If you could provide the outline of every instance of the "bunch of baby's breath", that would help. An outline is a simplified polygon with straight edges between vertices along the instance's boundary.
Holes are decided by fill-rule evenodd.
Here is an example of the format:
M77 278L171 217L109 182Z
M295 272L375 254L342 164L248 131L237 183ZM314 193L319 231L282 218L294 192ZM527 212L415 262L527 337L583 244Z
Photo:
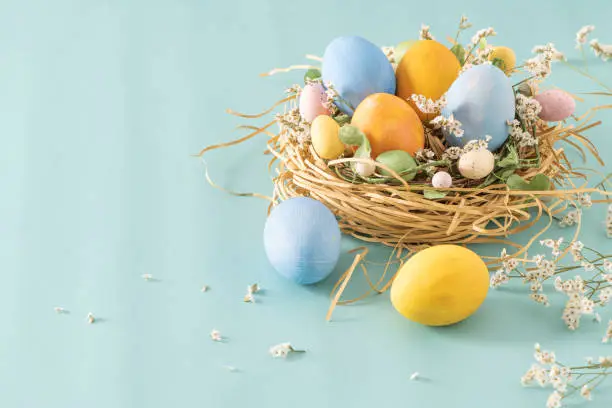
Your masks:
M567 296L565 307L562 314L562 319L570 330L574 330L579 327L582 315L592 315L596 320L600 320L597 310L606 306L612 299L612 255L605 255L594 249L585 247L580 241L575 241L568 244L564 243L563 237L556 240L550 239L541 240L540 244L549 250L550 254L541 253L529 258L517 259L508 255L506 249L501 250L501 268L491 275L490 286L496 288L507 283L512 279L520 279L524 283L530 286L530 299L547 307L550 302L548 295L544 293L544 283L553 281L555 290Z
M536 361L529 369L521 379L521 383L525 386L536 384L542 387L550 386L554 390L549 396L546 403L546 408L559 408L563 406L563 402L574 395L578 394L585 400L591 401L593 390L612 373L612 356L602 356L596 361L591 358L587 358L586 364L579 366L569 366L558 361L554 352L541 350L540 345L536 343L534 357Z

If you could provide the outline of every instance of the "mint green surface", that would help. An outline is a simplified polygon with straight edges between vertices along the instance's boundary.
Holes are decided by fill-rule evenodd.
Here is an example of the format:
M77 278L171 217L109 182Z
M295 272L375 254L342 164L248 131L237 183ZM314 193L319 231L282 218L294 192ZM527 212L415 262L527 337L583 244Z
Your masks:
M240 120L225 114L225 108L257 113L278 99L286 86L302 81L303 71L262 79L257 75L270 69L305 62L304 53L322 55L326 43L339 34L359 34L380 45L392 45L416 36L421 23L429 23L438 39L452 34L462 12L468 14L477 29L492 25L500 33L492 42L513 47L521 60L527 58L533 45L552 41L574 59L580 57L573 44L575 32L584 24L597 25L596 38L612 44L609 0L591 1L358 1L62 0L5 0L0 3L0 328L0 407L5 408L118 408L215 407L316 408L321 407L500 408L543 407L549 391L522 389L518 380L532 362L532 344L537 341L569 362L581 363L584 356L612 355L612 346L599 343L606 327L584 320L579 332L568 332L560 318L563 298L554 297L552 307L543 308L530 301L521 285L491 293L480 311L465 323L446 328L426 328L405 320L392 309L387 294L336 310L334 322L325 322L330 287L352 258L344 253L335 274L321 285L304 289L277 277L265 258L262 239L267 203L256 199L231 197L206 185L202 163L189 156L207 145L230 140ZM271 192L264 136L243 145L206 156L217 183L241 191ZM603 228L605 206L596 206L587 213L582 238L585 243L612 253L612 240L606 240ZM576 92L597 90L590 82L559 66L550 84ZM600 114L606 123L588 133L606 159L612 158L612 113ZM285 340L309 352L287 361L272 360L267 348ZM606 65L590 56L590 70L612 85L612 61ZM257 281L265 290L256 304L242 303L247 285ZM596 393L590 408L612 407L611 385ZM359 275L348 288L348 296L361 294L368 286ZM228 341L214 344L208 334L216 327ZM371 260L384 260L386 249L373 252ZM476 249L481 254L499 252L498 246ZM100 320L91 326L85 321L88 311ZM346 251L362 244L345 238ZM158 281L145 282L140 275L150 272ZM423 381L408 381L414 371L420 371ZM70 314L55 314L56 305L70 310ZM590 104L605 103L605 98L592 98ZM229 372L224 365L236 366L239 372ZM210 285L210 292L200 293L203 284Z

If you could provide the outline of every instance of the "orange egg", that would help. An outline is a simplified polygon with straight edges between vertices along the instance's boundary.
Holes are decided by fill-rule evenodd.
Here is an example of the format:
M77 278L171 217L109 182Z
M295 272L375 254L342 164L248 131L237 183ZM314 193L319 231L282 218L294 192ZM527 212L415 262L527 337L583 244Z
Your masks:
M418 116L414 110L407 102L396 96L384 93L376 93L367 97L359 104L354 113L351 123L365 133L370 143L372 150L371 158L375 158L383 152L391 150L403 150L413 155L424 146L425 139L423 126Z
M432 120L437 114L423 114L410 99L413 94L422 95L430 99L437 100L443 95L458 76L461 66L455 55L445 46L435 40L418 40L406 52L396 70L397 94L400 98L408 100L423 121Z

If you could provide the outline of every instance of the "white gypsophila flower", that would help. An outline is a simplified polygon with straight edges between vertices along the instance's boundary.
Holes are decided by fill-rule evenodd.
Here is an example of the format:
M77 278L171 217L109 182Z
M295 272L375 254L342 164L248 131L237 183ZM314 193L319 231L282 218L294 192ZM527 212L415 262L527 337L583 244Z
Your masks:
M218 342L222 341L222 336L220 332L218 330L214 329L213 329L210 334L211 339L214 341Z
M471 49L472 49L477 46L483 38L494 36L497 34L493 28L489 26L489 28L479 30L471 39L470 44Z
M533 382L535 378L535 371L536 373L534 366L536 365L533 365L521 378L521 383L523 386L527 386L533 383Z
M546 401L546 408L560 408L564 405L561 405L561 401L563 400L563 394L556 390L549 395L547 400Z
M595 265L591 263L586 261L582 261L581 264L585 271L590 272L588 271L592 271L595 269Z
M442 155L442 159L447 160L457 160L461 157L462 151L460 147L453 146L448 148L444 151Z
M583 193L578 195L578 199L582 207L588 208L592 206L592 200L590 194L586 193Z
M448 118L442 115L436 117L430 122L436 129L442 128L450 133L454 134L457 138L461 138L463 136L464 132L461 126L462 126L461 122L455 119L452 113Z
M612 367L612 356L600 356L597 363L603 367Z
M581 28L576 34L576 48L580 48L581 46L587 42L587 38L589 34L593 32L595 30L595 26L591 25L586 25Z
M521 123L515 119L507 123L511 126L510 133L510 137L518 143L519 147L523 147L536 146L538 143L538 138L531 134L528 130L523 130Z
M535 46L532 50L532 53L538 55L544 55L544 58L550 59L552 61L556 61L565 60L565 56L562 52L558 51L552 43L547 44L542 46L542 45Z
M260 291L261 290L260 286L256 283L252 284L247 287L247 293L254 294Z
M584 384L581 389L580 391L580 395L585 399L590 401L592 398L591 391L593 390L586 384Z
M396 63L395 58L395 48L391 46L382 46L381 49L391 64L395 64Z
M537 303L541 304L545 306L549 306L550 304L548 298L545 294L539 293L532 293L528 296Z
M599 303L600 301L600 306L604 306L609 303L612 298L612 287L607 287L599 291L598 297ZM605 277L609 276L611 275L605 275L607 276ZM606 279L609 283L610 281Z
M290 87L286 89L285 88L285 93L291 95L295 94L298 98L299 97L302 91L302 87L300 85L296 84L295 84Z
M417 107L422 113L426 113L431 114L440 112L442 108L446 107L447 101L445 95L444 95L437 100L430 99L422 95L413 94L410 99Z
M490 276L490 287L494 288L498 288L500 286L509 282L509 277L506 272L502 269L500 269Z
M603 343L607 343L611 341L609 340L612 340L612 320L610 320L605 334L602 340Z
M333 84L329 80L324 84L325 92L325 100L323 101L323 105L326 109L330 111L332 115L335 115L339 110L335 102L340 99L340 96Z
M91 324L95 323L96 319L93 313L91 312L89 312L87 316L87 321L90 325Z
M301 145L310 140L310 124L302 116L299 112L299 108L295 107L284 113L279 113L274 116L279 127L281 139L286 140L295 140Z
M422 40L435 40L435 38L430 32L430 26L423 24L422 23L421 28L419 34L419 39Z
M559 256L560 254L560 247L563 242L563 237L561 237L557 240L548 239L542 240L541 239L540 244L549 248L550 248L553 256Z
M604 270L608 272L612 272L612 261L608 260L610 259L605 259L603 262L603 266Z
M525 125L529 128L533 126L537 121L542 108L539 102L535 98L526 96L517 92L516 97L516 111L518 115Z
M469 23L468 18L464 15L462 15L461 18L459 26L459 28L461 31L467 29L471 27L472 25L473 24Z
M579 209L569 211L565 216L564 215L559 223L559 225L562 227L572 226L577 224L580 220L581 216L581 210Z
M290 353L299 352L305 352L302 350L297 350L288 342L284 342L286 343L281 343L274 346L270 347L269 352L274 358L286 358Z
M612 44L601 44L597 39L593 39L590 43L591 48L597 57L599 57L604 61L608 61L606 60L612 59Z
M463 154L472 151L486 150L488 147L488 145L491 140L492 139L490 135L486 135L484 141L483 139L471 140L464 145L461 152Z

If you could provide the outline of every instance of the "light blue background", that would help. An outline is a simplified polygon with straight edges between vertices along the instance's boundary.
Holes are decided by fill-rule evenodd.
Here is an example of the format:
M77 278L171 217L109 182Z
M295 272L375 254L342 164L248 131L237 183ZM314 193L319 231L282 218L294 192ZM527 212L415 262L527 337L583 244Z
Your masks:
M279 407L370 407L374 406L499 408L544 407L548 391L522 389L518 380L531 363L532 346L537 340L569 362L581 363L585 355L612 354L612 347L599 344L605 327L586 320L578 333L568 332L560 319L562 297L547 310L529 301L522 287L491 293L481 310L470 320L451 328L431 329L407 322L390 307L387 294L336 311L334 323L324 322L332 279L313 289L294 286L276 275L267 264L261 241L267 203L254 199L236 199L207 186L200 161L189 156L208 144L230 140L238 120L223 113L227 108L256 113L278 99L285 87L300 81L301 73L262 79L257 75L274 67L304 62L306 52L321 55L327 42L340 34L360 34L383 46L415 37L422 22L429 23L436 36L453 35L459 15L466 13L478 28L493 25L499 33L495 42L513 47L524 60L533 45L552 41L575 57L574 34L583 24L595 24L600 41L612 43L610 1L380 1L364 1L56 0L0 1L0 328L0 407L38 408ZM263 139L209 155L212 177L233 190L271 192ZM602 223L606 209L602 205L589 211L582 240L611 253L612 241L605 241ZM588 133L606 159L611 157L612 114L600 115L608 123ZM596 90L592 84L559 67L551 83L576 92ZM268 356L268 347L285 340L309 352L299 358L280 362ZM242 303L247 284L259 282L265 289L257 304ZM595 395L591 408L612 406L612 386ZM595 74L612 85L612 67L590 59ZM208 336L214 327L228 337L226 344L213 343ZM348 295L363 292L364 281L357 277ZM90 310L102 321L89 326L84 319ZM413 383L407 378L417 370L427 379ZM159 282L143 282L143 273L152 273ZM71 314L55 315L54 306L66 307ZM350 257L343 255L338 271L350 264ZM345 250L360 245L346 238ZM241 372L230 373L223 366L235 365ZM210 293L199 292L203 283L211 286Z

